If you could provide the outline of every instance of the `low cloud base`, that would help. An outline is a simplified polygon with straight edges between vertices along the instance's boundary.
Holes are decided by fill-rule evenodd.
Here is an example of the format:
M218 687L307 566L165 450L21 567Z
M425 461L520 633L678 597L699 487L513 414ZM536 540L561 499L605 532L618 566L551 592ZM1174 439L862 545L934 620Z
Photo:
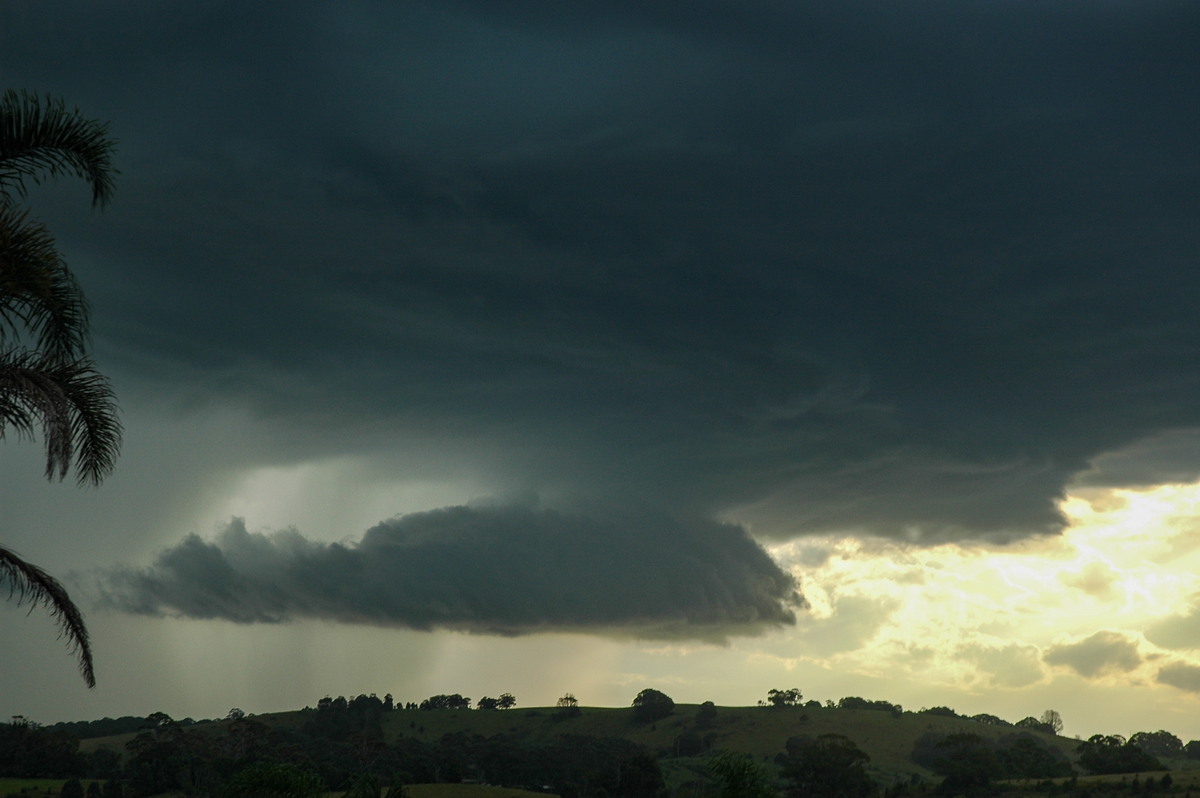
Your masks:
M239 623L276 623L308 618L426 630L437 628L510 635L548 631L601 630L650 637L717 637L795 623L795 608L805 606L796 584L740 526L706 521L682 522L657 515L603 519L523 507L456 507L397 517L370 528L356 544L313 542L293 529L268 533L251 532L236 518L210 543L193 534L160 554L150 568L113 568L99 572L93 582L100 606L134 614L228 620Z

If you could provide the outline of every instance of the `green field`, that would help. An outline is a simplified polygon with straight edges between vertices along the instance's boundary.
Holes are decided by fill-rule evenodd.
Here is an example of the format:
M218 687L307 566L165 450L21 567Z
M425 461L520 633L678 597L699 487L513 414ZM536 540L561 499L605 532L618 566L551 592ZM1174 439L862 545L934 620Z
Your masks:
M552 795L515 789L478 785L456 784L424 784L405 787L409 798L557 798ZM23 798L42 798L58 796L65 781L61 779L30 779L0 778L0 798L19 796ZM327 793L328 798L339 798L343 793ZM82 781L85 790L90 781ZM160 798L171 798L169 795Z
M431 784L424 785L412 785L405 788L409 798L557 798L546 793L537 793L524 790L477 785Z
M6 778L0 777L0 798L9 798L9 796L23 796L27 798L34 796L58 796L66 779L32 779ZM90 785L90 780L80 780L85 790Z

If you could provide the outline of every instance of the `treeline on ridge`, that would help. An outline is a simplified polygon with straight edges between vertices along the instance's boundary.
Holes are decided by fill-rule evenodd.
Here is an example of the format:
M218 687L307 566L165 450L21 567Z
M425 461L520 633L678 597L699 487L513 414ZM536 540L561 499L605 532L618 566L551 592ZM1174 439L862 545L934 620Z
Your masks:
M141 798L171 791L220 798L254 774L291 775L326 791L349 791L417 783L473 781L516 787L548 788L564 796L653 796L667 788L664 768L670 772L670 795L713 795L713 784L741 784L733 794L771 796L801 792L810 798L893 798L906 791L972 796L996 793L1002 780L1071 778L1077 774L1142 773L1163 769L1162 759L1200 758L1200 740L1185 744L1167 731L1094 736L1085 741L1054 740L1063 720L1053 710L1012 723L990 714L964 716L945 706L906 711L898 704L852 696L827 702L806 701L796 688L769 691L760 709L721 709L710 701L681 710L667 694L651 689L639 691L630 706L627 731L609 737L586 732L601 728L614 735L611 719L598 726L573 720L590 713L568 692L552 708L521 710L510 723L490 721L474 728L467 712L512 709L517 700L510 692L476 702L457 693L435 695L419 702L397 703L391 695L328 696L302 711L255 717L235 708L221 721L175 720L164 714L42 726L22 720L0 726L0 776L100 779L113 785L102 798ZM851 737L831 730L910 729L912 770L906 773L893 754L880 770ZM755 727L780 733L774 755L751 757L736 751ZM133 733L122 753L104 748L81 754L78 738ZM980 725L931 723L918 735L914 716L945 717ZM885 714L878 724L860 714L829 725L840 710ZM1136 782L1143 793L1170 784L1166 778ZM776 718L768 725L748 719L761 710ZM402 717L393 713L408 709L432 713L427 721L417 712ZM926 783L919 773L935 773L941 781ZM454 711L450 725L434 714Z

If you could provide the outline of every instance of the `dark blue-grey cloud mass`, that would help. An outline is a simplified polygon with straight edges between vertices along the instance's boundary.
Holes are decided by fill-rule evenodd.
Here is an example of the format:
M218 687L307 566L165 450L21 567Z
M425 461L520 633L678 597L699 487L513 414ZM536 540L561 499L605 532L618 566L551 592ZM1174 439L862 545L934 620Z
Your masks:
M760 538L846 530L925 541L1046 534L1060 526L1055 499L1102 455L1200 425L1200 225L1199 8L1192 2L833 3L586 3L459 2L192 4L186 9L10 2L0 13L0 74L6 84L53 91L109 120L123 143L119 198L102 218L55 215L78 199L53 190L40 199L94 303L98 353L126 390L187 406L227 404L248 408L276 431L278 461L354 453L389 459L418 440L431 468L469 470L496 487L619 507L654 505L677 517L738 517Z
M118 568L99 573L92 583L99 605L130 613L227 620L242 623L276 623L310 618L424 630L440 628L508 635L570 630L659 637L718 637L795 623L794 611L805 604L795 584L740 527L703 521L683 525L652 514L606 521L526 507L457 507L399 517L370 528L355 544L311 542L294 529L267 534L247 531L242 519L235 519L212 543L193 535L159 554L151 568Z

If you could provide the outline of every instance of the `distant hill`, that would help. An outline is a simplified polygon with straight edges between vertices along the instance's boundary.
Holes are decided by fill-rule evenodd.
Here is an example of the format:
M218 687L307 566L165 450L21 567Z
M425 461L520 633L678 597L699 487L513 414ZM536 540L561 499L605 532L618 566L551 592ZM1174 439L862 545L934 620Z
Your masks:
M842 734L870 756L869 773L884 785L917 778L937 780L937 776L909 759L917 740L924 734L972 734L992 740L1024 730L938 714L824 707L717 707L709 719L701 719L699 705L678 704L667 718L648 724L635 722L632 708L581 707L578 716L567 717L557 708L517 708L505 710L434 710L400 709L382 713L381 724L386 740L392 744L404 736L432 744L447 734L464 733L486 737L503 734L531 742L546 741L561 735L622 738L644 746L657 756L666 773L676 772L678 780L703 768L703 755L716 749L747 753L764 762L784 752L786 740L796 735ZM301 729L320 710L308 709L252 716L252 720L274 727ZM119 734L86 738L80 744L85 752L106 748L124 754L124 746L137 732ZM1035 730L1031 733L1045 744L1058 748L1072 761L1079 741ZM190 728L220 736L231 721L222 720L193 723ZM76 735L84 724L72 724L72 730Z

